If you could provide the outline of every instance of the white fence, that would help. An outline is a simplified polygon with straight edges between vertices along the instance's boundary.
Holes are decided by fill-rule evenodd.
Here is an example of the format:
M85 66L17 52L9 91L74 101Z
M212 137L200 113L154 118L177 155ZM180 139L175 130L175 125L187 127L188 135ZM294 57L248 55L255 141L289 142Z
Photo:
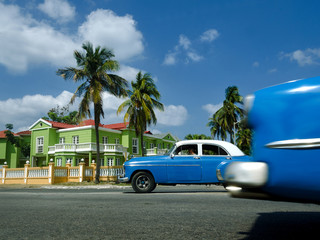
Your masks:
M49 167L31 167L26 163L24 168L20 168L10 169L5 164L1 170L0 168L0 184L49 184L65 182L75 182L92 181L95 177L96 170L96 166L94 163L89 167L82 163L75 167L71 167L68 163L66 167L55 167L53 163L49 163ZM122 174L124 170L122 166L102 166L100 169L100 181L116 181L118 176Z

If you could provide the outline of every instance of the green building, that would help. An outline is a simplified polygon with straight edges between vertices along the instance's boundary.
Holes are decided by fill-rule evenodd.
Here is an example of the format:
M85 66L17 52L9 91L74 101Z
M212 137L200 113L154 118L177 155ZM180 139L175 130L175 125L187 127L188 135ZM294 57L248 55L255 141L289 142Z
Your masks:
M11 168L16 168L23 167L27 160L29 160L29 154L28 156L24 156L20 148L16 146L7 140L5 132L7 131L5 129L4 131L0 131L0 168L7 163L7 165ZM16 137L20 142L24 142L28 144L30 143L31 139L31 132L29 131L25 131L14 134L15 139Z
M30 161L31 166L46 166L52 158L56 166L65 166L67 162L71 162L71 166L77 166L83 158L87 166L91 166L92 160L97 161L96 156L96 146L94 120L86 120L77 125L72 125L40 119L29 128L31 134L30 145L31 143ZM134 130L128 128L128 124L122 123L99 126L100 146L100 160L101 166L113 166L122 165L124 161L133 156L141 156L142 150L140 146L139 139L135 134ZM149 132L144 133L144 150L146 156L155 155L162 155L178 140L169 133L160 135Z

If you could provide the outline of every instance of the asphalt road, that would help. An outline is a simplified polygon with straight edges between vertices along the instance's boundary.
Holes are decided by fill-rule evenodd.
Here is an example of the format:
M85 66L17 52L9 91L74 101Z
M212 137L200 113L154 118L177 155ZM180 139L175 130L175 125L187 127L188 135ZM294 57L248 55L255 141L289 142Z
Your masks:
M165 187L160 186L151 194L135 194L130 187L93 189L89 188L43 189L0 189L0 239L318 239L318 231L320 224L320 213L319 205L309 204L240 199L231 198L221 186L187 186Z

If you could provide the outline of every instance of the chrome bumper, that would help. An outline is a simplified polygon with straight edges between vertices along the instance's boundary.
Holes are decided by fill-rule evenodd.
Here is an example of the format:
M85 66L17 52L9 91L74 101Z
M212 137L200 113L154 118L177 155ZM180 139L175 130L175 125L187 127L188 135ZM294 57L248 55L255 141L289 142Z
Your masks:
M267 183L268 177L268 166L266 163L262 162L233 162L228 166L227 166L224 177L225 182L226 181L227 185L235 186L245 188L258 188L263 186Z
M118 182L122 183L126 183L130 181L131 180L127 177L119 177L118 175Z

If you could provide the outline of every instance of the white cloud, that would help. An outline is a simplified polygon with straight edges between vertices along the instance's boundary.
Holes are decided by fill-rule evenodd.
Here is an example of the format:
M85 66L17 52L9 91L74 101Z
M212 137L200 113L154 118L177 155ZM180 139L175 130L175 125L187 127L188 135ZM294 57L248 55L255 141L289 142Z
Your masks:
M257 61L256 61L251 65L254 67L259 67L260 65L261 64Z
M113 49L116 57L119 61L127 60L142 53L144 49L143 42L143 36L141 32L136 29L136 23L130 15L121 16L117 16L113 11L109 10L98 9L87 16L87 21L79 27L79 37L85 41L87 40L99 45L107 47Z
M19 7L11 5L7 6L1 3L0 4L0 39L1 43L0 48L0 63L6 66L10 70L16 72L25 72L31 64L40 64L44 62L56 65L65 64L71 64L73 61L72 51L79 46L73 42L72 39L55 30L51 27L45 24L38 22L29 16L23 16L20 11Z
M166 54L164 61L164 65L175 65L177 61L176 58L177 53L173 52L174 53L170 53Z
M136 78L137 73L141 70L125 65L121 65L120 69L116 74L127 80L129 84L132 80L133 82Z
M271 69L267 72L270 73L274 73L278 71L277 68L272 68L274 69Z
M50 17L62 23L67 22L73 19L75 15L75 7L71 6L66 0L45 0L44 3L38 5L39 9Z
M202 60L204 58L193 48L192 47L192 43L190 39L186 36L180 33L179 37L178 44L171 50L166 54L163 63L165 65L174 65L178 63L180 59L184 59L184 63L194 62L198 62ZM200 41L201 43L206 42L211 42L217 39L220 35L218 31L214 29L210 29L206 31L200 36Z
M161 124L168 126L180 126L184 124L187 119L188 115L187 109L184 106L180 105L176 106L174 105L164 106L164 111L162 112L156 110L157 121L160 125Z
M197 62L203 59L204 58L195 52L191 51L187 53L187 55L189 58L190 59L195 62Z
M280 53L280 59L285 58L289 58L291 62L292 61L296 61L297 62L299 66L312 65L319 65L320 53L320 48L316 49L311 49L309 48L305 50L297 50L293 52L289 53Z
M208 112L208 113L211 118L213 114L220 109L223 105L223 103L218 103L220 104L207 104L202 106L202 110L203 109Z
M0 63L13 72L18 72L22 73L28 70L29 66L34 66L42 64L50 64L56 67L75 65L73 54L74 49L81 50L81 44L88 40L97 45L113 49L117 60L122 61L141 55L144 49L143 42L143 37L140 31L136 30L136 23L130 15L122 16L118 16L110 10L104 10L100 9L91 13L87 18L86 22L79 26L78 31L75 35L69 35L55 29L50 25L37 20L29 14L23 14L19 7L15 5L6 5L0 2L0 39L1 43L0 48Z
M63 91L61 94L55 97L48 95L42 95L38 94L34 95L27 95L21 98L13 99L8 99L0 102L0 115L2 116L0 119L0 129L5 129L5 124L10 123L14 124L15 131L19 131L26 130L37 120L41 117L45 116L48 111L58 105L61 106L66 106L69 102L73 93L67 91Z
M190 47L191 43L189 39L185 36L181 34L179 37L179 46L183 47L183 49L188 50Z
M174 48L174 50L167 53L163 62L164 65L175 65L178 61L180 56L183 56L185 59L185 63L193 62L197 62L203 59L203 57L196 52L197 51L190 47L192 44L188 37L184 36L186 35L180 34L178 43Z
M200 36L200 40L204 42L211 42L215 40L220 36L219 32L215 29L210 29L206 31Z

